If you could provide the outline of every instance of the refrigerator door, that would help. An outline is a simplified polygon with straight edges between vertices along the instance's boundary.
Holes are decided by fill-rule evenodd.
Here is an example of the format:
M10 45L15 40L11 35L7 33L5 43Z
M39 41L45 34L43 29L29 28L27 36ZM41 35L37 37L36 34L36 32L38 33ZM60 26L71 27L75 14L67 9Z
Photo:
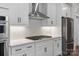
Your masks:
M67 54L66 51L66 46L67 34L67 22L66 18L62 17L62 55L66 55Z
M62 17L62 55L70 55L70 54L73 49L74 44L73 46L74 42L73 44L74 38L73 40L74 36L74 26L73 19L68 17Z

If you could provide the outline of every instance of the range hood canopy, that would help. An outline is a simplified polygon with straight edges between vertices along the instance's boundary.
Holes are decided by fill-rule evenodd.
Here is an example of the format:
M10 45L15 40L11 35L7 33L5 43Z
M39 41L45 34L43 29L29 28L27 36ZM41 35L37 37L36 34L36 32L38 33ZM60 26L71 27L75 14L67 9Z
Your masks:
M44 19L48 19L49 17L40 12L39 11L39 3L32 3L32 12L29 14L29 18L34 19L42 19L40 20Z

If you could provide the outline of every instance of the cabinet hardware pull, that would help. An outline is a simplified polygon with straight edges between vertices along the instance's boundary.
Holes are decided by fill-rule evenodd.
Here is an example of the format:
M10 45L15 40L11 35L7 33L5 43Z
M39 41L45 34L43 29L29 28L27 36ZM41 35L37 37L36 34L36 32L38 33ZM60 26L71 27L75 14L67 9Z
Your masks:
M59 48L59 43L57 43L57 47Z
M20 19L20 24L21 22L21 17L19 17Z
M21 23L21 17L18 17L18 23Z
M47 52L47 48L45 46L44 51Z
M18 24L20 20L19 21L19 16L18 19Z
M29 46L26 48L31 48L33 46Z
M53 21L51 21L51 24L53 24Z
M15 51L19 51L23 49L18 49Z

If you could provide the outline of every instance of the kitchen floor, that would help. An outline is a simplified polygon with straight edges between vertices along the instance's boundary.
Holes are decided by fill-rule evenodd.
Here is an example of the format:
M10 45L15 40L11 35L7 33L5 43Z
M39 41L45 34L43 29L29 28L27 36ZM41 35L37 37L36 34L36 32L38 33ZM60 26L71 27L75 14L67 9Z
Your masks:
M71 52L71 54L67 56L79 56L79 46L76 46L75 50Z
M79 56L79 46L76 46L75 51L71 54L74 56Z

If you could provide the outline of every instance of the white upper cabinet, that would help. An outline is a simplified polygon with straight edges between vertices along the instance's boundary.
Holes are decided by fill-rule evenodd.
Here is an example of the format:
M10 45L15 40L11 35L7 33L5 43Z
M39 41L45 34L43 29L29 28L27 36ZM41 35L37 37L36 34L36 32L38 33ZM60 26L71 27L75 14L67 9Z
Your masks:
M24 4L26 3L14 3L16 4L12 3L14 4L10 4L9 8L10 8L9 14L10 18L10 24L13 25L28 25L28 3Z
M56 7L56 3L47 3L46 7L47 5L47 10L44 11L47 11L47 16L51 17L50 18L46 20L42 20L43 27L44 26L55 26L56 24L56 9L57 11Z
M63 17L62 12L62 7L61 3L57 3L57 26L60 26L61 27L62 15Z
M17 9L18 13L18 17L17 15L18 20L18 24L24 25L28 25L28 13L29 15L28 8L29 7L27 2L26 4L24 3L20 3L22 4L18 4L18 11Z
M62 8L62 16L72 17L71 16L71 6L72 8L71 4L61 4Z
M65 17L71 17L72 15L72 8L71 4L67 4L57 3L57 7L56 5L57 9L57 14L56 12L57 16L56 14L57 20L56 18L57 23L57 27L58 26L62 27L61 26L62 21L61 23L62 20L62 16Z

